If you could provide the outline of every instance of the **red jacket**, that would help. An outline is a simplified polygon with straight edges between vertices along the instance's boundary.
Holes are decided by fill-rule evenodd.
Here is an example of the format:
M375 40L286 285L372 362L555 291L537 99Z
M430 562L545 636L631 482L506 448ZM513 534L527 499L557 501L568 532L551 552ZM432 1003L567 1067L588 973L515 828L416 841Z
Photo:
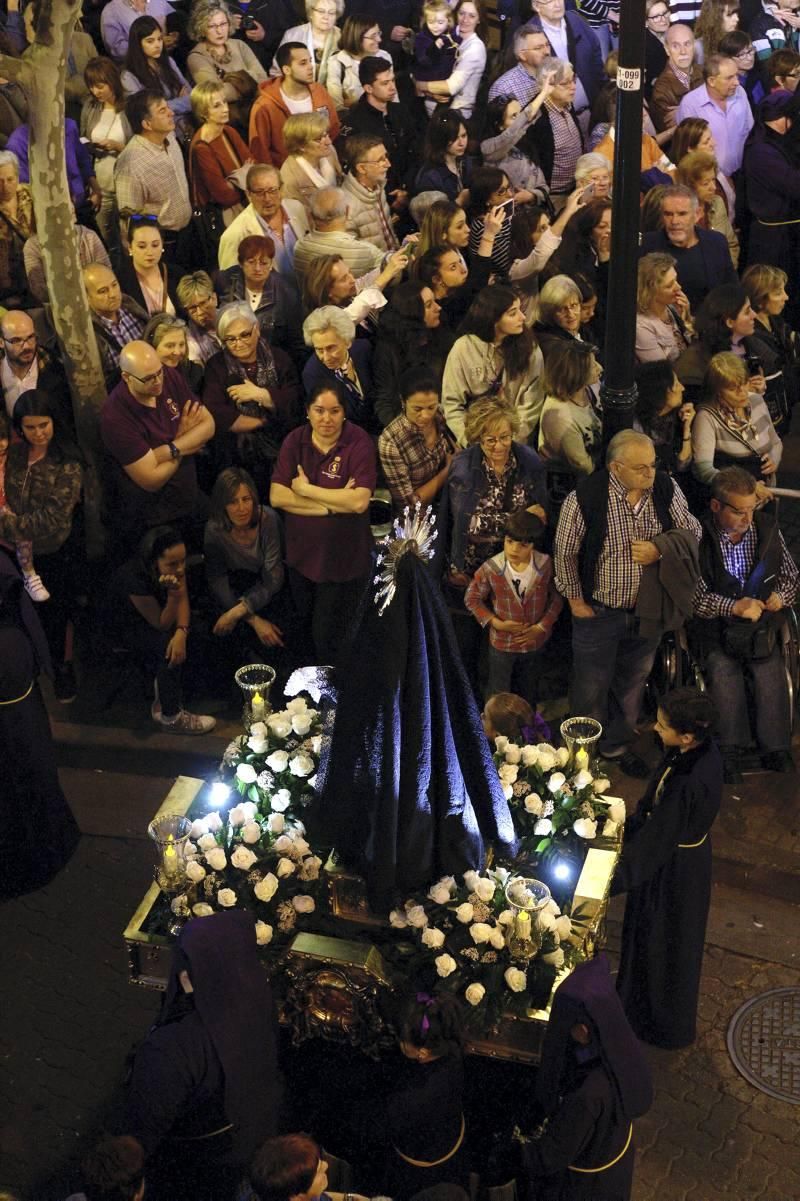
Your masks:
M256 163L272 164L280 168L287 156L283 135L283 127L290 114L281 93L282 78L259 83L258 94L251 110L249 125L250 152ZM333 99L321 84L314 82L309 85L311 94L313 111L327 110L330 135L333 141L339 136L340 124Z
M505 554L501 552L482 564L471 581L464 598L465 606L482 626L486 626L494 615L501 620L511 620L540 625L543 630L529 650L538 650L549 638L556 620L563 606L563 600L554 587L552 559L547 555L535 551L533 563L535 571L535 581L521 600L505 574ZM516 653L510 632L490 629L490 641L495 650Z

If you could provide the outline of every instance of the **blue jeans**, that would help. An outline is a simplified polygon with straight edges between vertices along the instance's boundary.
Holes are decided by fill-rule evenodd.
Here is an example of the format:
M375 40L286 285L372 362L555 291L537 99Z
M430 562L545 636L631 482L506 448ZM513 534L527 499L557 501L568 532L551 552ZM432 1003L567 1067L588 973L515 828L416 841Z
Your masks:
M707 685L718 712L717 726L720 744L725 748L745 748L752 744L754 732L759 749L766 752L790 749L791 737L789 696L780 648L776 647L768 659L743 663L726 654L721 648L714 648L708 652L705 664ZM753 690L755 731L751 730L751 724L745 682L745 673L749 679Z
M651 671L660 639L641 637L638 632L638 620L632 612L611 608L592 602L595 618L573 618L572 641L573 660L570 687L570 712L574 715L592 716L603 725L603 733L599 746L601 753L619 754L633 741L646 681Z

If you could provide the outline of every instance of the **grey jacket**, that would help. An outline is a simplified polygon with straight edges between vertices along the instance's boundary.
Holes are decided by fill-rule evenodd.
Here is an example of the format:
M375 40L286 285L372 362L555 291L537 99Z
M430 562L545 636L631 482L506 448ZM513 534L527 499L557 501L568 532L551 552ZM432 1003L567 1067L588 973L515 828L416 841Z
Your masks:
M675 528L657 535L653 540L661 555L659 561L643 568L635 612L639 620L640 634L645 637L660 636L664 631L681 629L693 611L693 599L700 574L698 539L690 530Z

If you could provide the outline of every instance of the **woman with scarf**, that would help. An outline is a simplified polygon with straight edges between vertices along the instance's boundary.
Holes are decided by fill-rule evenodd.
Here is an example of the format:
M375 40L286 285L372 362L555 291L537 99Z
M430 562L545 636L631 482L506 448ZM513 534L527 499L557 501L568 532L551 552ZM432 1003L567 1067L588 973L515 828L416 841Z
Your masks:
M300 422L300 386L294 366L285 352L271 346L261 331L258 318L246 301L224 306L218 318L217 332L224 349L207 361L202 400L214 417L216 430L212 447L217 471L232 465L244 467L253 477L263 500L268 494L272 466L285 434Z
M720 807L723 782L723 759L712 735L716 714L710 694L684 687L665 696L658 709L656 731L666 752L633 816L626 823L625 845L612 883L612 894L627 893L617 987L627 1015L638 1037L656 1046L672 1049L690 1045L696 1037L696 1015L707 917L710 903L712 853L710 832Z
M635 1153L632 1121L648 1111L653 1099L650 1069L643 1051L629 1025L615 989L605 954L579 964L555 992L536 1084L536 1096L546 1118L531 1137L522 1139L521 1156L524 1169L541 1201L631 1201Z
M124 1129L140 1141L147 1155L147 1190L153 1201L189 1196L195 1201L224 1201L235 1196L245 1169L263 1140L276 1135L282 1089L277 1057L277 1021L268 977L258 957L253 915L239 909L192 920L182 928L173 956L170 977L160 1017L136 1052L126 1104Z

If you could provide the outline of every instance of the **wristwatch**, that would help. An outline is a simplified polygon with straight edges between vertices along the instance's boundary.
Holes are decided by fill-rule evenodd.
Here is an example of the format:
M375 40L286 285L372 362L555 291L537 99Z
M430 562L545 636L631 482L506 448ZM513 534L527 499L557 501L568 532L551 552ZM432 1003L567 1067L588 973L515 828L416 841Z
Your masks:
M169 442L168 446L170 453L171 458L173 461L178 459L181 455L181 452L174 442Z

